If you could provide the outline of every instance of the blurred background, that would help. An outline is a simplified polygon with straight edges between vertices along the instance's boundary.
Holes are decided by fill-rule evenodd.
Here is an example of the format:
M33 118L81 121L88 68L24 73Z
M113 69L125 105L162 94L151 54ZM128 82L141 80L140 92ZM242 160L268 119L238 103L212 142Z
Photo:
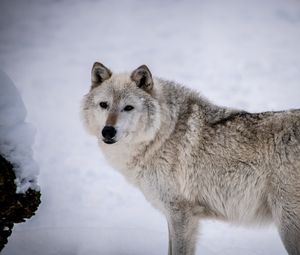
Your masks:
M80 102L84 94L88 92L90 84L90 73L93 62L100 61L114 72L131 71L142 64L147 64L153 75L180 82L198 91L216 104L252 111L283 110L289 108L300 108L300 0L201 0L197 1L169 0L162 1L128 0L123 1L95 0L82 1L76 0L0 0L0 68L8 74L20 91L28 112L27 120L36 127L36 139L34 147L34 156L40 168L39 182L42 193L42 203L35 217L25 223L16 226L2 255L35 254L44 255L127 254L167 254L167 227L164 216L150 206L145 200L139 190L132 187L106 163L94 139L86 134L82 127L79 116ZM203 221L201 229L201 237L198 241L198 254L214 255L225 254L261 255L265 254L282 255L286 254L275 228L271 226L262 229L237 227L214 221Z

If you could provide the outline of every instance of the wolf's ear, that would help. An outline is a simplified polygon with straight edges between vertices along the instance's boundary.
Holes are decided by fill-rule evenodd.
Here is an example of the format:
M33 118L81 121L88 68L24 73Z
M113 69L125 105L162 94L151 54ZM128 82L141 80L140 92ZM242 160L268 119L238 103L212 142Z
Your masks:
M132 80L136 83L138 87L143 89L148 92L149 92L152 90L153 86L153 82L152 75L150 71L146 65L142 65L132 72L131 77Z
M91 89L92 89L98 86L104 81L110 78L112 74L112 72L106 67L102 64L98 62L95 62L92 68L91 77L92 82L92 86Z

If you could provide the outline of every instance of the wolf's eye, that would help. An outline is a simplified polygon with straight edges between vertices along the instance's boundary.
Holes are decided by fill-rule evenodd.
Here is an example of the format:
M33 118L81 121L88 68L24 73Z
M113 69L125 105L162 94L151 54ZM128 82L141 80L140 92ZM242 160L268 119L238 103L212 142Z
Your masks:
M108 108L108 106L107 102L100 102L99 104L101 108L106 109Z
M134 107L130 105L128 105L124 107L124 111L130 111L134 109Z

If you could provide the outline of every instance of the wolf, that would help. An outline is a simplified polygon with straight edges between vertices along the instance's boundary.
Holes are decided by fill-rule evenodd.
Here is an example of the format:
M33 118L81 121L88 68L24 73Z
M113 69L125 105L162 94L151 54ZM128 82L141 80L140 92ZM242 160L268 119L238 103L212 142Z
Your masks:
M109 163L125 176L128 181L139 188L149 202L166 216L169 233L169 255L195 255L195 246L198 229L198 220L203 219L216 219L244 225L274 222L284 245L289 255L300 255L300 110L295 109L286 111L254 113L217 106L195 92L177 83L154 77L146 65L142 65L130 73L113 74L104 64L97 62L92 66L90 91L83 98L81 110L83 123L89 133L97 138L99 146Z

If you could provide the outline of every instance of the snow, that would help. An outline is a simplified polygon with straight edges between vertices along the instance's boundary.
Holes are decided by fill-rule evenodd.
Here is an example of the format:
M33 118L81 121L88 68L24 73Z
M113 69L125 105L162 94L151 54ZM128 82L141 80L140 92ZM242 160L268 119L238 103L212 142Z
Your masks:
M34 128L29 124L24 122L26 115L26 109L17 89L9 78L4 72L0 70L0 154L13 164L16 177L15 183L17 188L17 193L25 193L29 188L37 190L38 189L37 182L38 168L36 163L33 159L32 148L35 132Z
M90 86L90 71L94 61L100 61L114 71L130 71L143 64L147 64L154 75L181 82L198 91L217 104L240 108L250 111L280 110L300 107L300 2L296 0L258 0L246 1L236 0L220 1L216 0L188 1L140 1L136 0L118 1L114 0L60 1L2 0L0 4L0 66L14 81L24 101L28 114L26 120L36 127L37 133L33 149L35 158L40 168L39 182L42 193L42 203L35 217L25 223L16 226L7 246L3 251L3 255L32 254L52 255L119 254L167 254L167 227L164 217L147 203L140 192L131 186L107 164L97 145L96 140L86 134L80 121L79 112L80 101ZM257 229L238 227L214 221L203 221L199 240L197 244L198 254L214 255L219 254L245 255L264 254L282 255L286 254L275 227Z

